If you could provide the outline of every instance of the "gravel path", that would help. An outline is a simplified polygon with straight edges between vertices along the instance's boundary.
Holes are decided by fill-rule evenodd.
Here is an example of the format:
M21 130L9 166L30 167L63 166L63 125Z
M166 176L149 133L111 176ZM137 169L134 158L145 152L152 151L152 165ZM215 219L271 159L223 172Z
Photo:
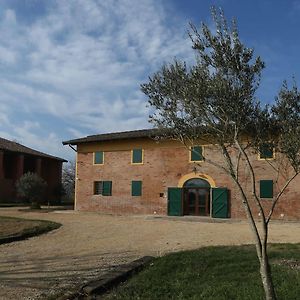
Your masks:
M23 241L0 245L0 299L44 299L70 288L80 285L119 264L125 263L142 256L147 255L159 256L169 252L196 248L211 245L237 245L251 243L252 237L247 222L228 222L224 223L194 222L187 218L176 220L164 218L156 218L148 216L113 216L94 213L81 213L70 211L65 211L48 213L20 212L15 209L0 209L0 215L4 215L51 220L64 224L61 228L46 234ZM273 222L270 228L270 242L300 242L300 222L287 223Z

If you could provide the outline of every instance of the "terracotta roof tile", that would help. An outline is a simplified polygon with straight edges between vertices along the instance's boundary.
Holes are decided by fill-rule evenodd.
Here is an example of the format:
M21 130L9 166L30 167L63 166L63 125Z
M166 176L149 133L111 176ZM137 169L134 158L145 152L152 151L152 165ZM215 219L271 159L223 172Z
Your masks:
M64 159L57 157L38 151L35 150L20 144L16 142L11 141L0 137L0 150L8 151L13 152L17 152L25 154L28 154L41 157L44 157L61 161L66 162Z
M117 140L126 139L143 138L150 137L148 138L155 137L157 134L158 130L156 129L143 129L141 130L127 131L123 132L109 133L94 135L87 136L85 137L72 140L63 141L63 145L76 145L81 143L94 142L104 141Z

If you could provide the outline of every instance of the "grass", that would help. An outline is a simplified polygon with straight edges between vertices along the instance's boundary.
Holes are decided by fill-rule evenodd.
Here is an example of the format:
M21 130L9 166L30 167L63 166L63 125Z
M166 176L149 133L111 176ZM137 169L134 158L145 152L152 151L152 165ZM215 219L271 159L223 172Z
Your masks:
M140 273L105 296L103 299L174 299L239 300L256 300L264 299L264 294L258 269L259 265L257 260L254 246L241 246L229 247L208 247L193 251L188 251L170 254L160 258L155 259L154 262ZM270 257L274 281L279 299L294 300L299 299L300 291L300 244L274 244L270 246Z
M56 222L41 220L34 220L24 219L12 217L8 217L0 216L0 244L11 242L24 239L42 234L58 228L62 225Z

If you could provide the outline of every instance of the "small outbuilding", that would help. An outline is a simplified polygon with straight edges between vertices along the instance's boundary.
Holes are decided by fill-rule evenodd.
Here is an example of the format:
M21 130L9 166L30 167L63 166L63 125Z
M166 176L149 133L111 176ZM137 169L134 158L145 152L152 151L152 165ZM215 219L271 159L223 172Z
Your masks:
M8 202L17 200L17 195L15 187L16 181L24 174L28 172L35 172L47 182L47 188L45 196L45 201L53 201L58 199L58 191L61 185L62 173L62 164L67 160L47 154L32 149L13 141L2 138L0 138L0 202Z

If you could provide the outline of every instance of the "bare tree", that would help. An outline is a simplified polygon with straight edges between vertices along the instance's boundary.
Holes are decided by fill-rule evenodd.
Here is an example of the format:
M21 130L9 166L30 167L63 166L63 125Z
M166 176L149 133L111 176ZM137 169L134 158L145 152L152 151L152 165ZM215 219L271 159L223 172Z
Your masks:
M64 163L62 174L62 184L64 189L65 195L66 196L68 200L74 200L75 188L75 173L76 165L75 161L71 161L65 164Z
M295 84L290 90L285 82L275 102L271 107L263 105L257 100L255 94L260 82L261 74L264 64L260 57L254 58L254 50L246 47L240 40L235 20L228 25L223 13L212 7L212 16L216 27L213 32L207 25L203 24L199 30L191 23L189 34L196 57L195 65L188 67L185 62L176 60L172 63L163 66L159 71L149 78L149 82L141 85L142 91L148 96L150 106L153 112L149 120L160 130L159 137L178 140L189 149L200 141L213 144L217 147L222 155L224 162L220 164L204 156L204 161L224 171L230 176L240 193L242 202L253 233L257 254L260 264L260 272L266 299L276 299L267 252L268 231L270 221L277 203L289 184L299 174L300 160L299 154L300 144L300 95ZM276 150L276 159L268 162L278 175L276 180L277 188L269 211L264 209L257 188L256 171L250 156L262 152L262 146L267 144ZM242 174L246 168L249 172L251 184L251 193L247 192ZM258 210L260 216L258 221L254 216Z

